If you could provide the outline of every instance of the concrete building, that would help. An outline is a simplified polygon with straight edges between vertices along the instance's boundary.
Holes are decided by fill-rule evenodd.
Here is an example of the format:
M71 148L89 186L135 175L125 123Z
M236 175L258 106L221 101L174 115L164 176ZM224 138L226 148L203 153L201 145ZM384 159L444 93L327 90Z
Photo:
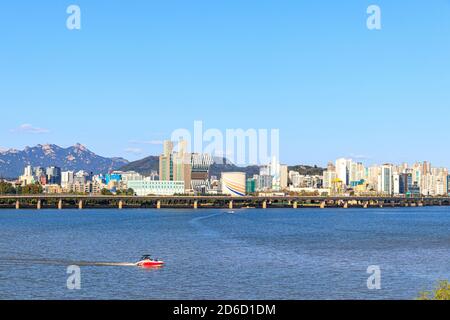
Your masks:
M257 187L257 191L267 191L272 190L273 177L270 175L259 175L258 178Z
M287 182L289 181L288 176L288 166L283 164L281 164L280 167L280 186L282 190L286 189L287 188L289 183Z
M343 158L341 158L336 160L336 166L335 164L336 170L336 176L342 183L342 184L346 186L349 185L349 169L348 165L351 160Z
M75 175L74 171L65 171L61 173L61 185L63 188L70 184L73 184L74 182Z
M146 179L140 180L129 181L128 188L133 189L136 195L140 196L159 195L166 196L170 196L178 194L185 194L185 188L184 181L158 181L152 180L145 178Z
M61 185L61 181L62 179L61 174L61 170L59 167L51 166L46 169L47 181L48 184L57 185Z
M199 154L195 153L191 155L191 163L190 165L191 173L190 177L191 181L191 189L196 193L204 194L209 192L211 188L209 177L209 171L214 161L211 155L207 154Z

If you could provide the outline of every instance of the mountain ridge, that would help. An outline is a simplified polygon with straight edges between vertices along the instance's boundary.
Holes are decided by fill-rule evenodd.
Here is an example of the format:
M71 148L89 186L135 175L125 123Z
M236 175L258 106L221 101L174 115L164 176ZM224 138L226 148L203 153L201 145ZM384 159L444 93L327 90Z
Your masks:
M53 144L39 144L33 147L26 146L23 150L13 149L0 149L0 178L6 178L13 179L18 177L23 174L23 170L25 166L30 165L34 167L40 166L42 167L55 166L59 167L63 170L71 170L75 171L84 170L96 173L106 173L113 170L130 171L135 171L143 175L149 175L153 171L159 172L159 156L152 155L136 161L130 162L122 157L113 157L109 158L100 156L96 154L80 143L74 145L66 148ZM245 172L248 178L259 173L259 167L255 165L241 167L234 164L227 159L223 158L214 158L214 163L211 167L210 172L210 176L215 176L220 178L222 172ZM315 166L298 165L294 166L289 166L288 170L293 170L305 175L321 175L325 169Z
M91 151L85 146L77 142L75 145L66 148L53 144L39 144L33 147L27 146L22 150L14 149L4 149L0 150L0 177L7 178L17 178L23 174L23 169L28 165L35 167L39 166L44 167L55 166L59 167L63 170L70 170L77 171L82 170L91 171L97 173L106 173L112 170L116 170L129 163L126 159L118 157L110 158L100 156Z

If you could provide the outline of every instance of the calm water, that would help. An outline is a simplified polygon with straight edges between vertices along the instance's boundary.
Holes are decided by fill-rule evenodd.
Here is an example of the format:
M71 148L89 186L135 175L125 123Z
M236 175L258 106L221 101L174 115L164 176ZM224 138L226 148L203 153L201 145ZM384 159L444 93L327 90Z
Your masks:
M0 299L393 299L410 299L416 297L419 291L433 287L437 279L450 279L450 208L356 209L259 210L255 209L238 211L233 215L224 210L122 210L8 211L0 211ZM143 270L133 267L95 265L100 262L135 262L141 255L147 253L163 258L168 265L160 270ZM74 291L66 289L67 265L81 263L82 290ZM368 291L366 283L368 276L366 270L369 265L379 265L382 270L382 291Z

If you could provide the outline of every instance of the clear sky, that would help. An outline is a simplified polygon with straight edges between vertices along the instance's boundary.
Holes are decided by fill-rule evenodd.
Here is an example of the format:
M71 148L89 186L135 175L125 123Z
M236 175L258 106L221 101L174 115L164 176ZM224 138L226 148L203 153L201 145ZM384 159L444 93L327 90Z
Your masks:
M281 162L325 165L328 161L345 155L371 163L431 160L435 165L450 166L450 0L348 0L344 1L260 0L144 0L119 1L110 0L34 1L14 0L0 4L0 148L20 148L51 142L65 147L81 142L100 155L121 156L132 160L161 152L161 146L157 142L170 137L171 132L178 128L192 129L194 120L202 120L206 128L281 129ZM378 4L382 11L382 30L372 32L366 28L367 6ZM75 3L81 7L81 31L66 29L67 7Z

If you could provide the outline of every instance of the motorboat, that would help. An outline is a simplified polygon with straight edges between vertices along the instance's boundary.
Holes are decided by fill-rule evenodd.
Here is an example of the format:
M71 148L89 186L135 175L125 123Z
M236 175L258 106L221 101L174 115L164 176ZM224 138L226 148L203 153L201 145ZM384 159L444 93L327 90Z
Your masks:
M143 255L140 260L140 261L136 263L136 266L143 268L148 268L161 267L165 264L164 263L162 260L156 259L152 259L150 255Z

